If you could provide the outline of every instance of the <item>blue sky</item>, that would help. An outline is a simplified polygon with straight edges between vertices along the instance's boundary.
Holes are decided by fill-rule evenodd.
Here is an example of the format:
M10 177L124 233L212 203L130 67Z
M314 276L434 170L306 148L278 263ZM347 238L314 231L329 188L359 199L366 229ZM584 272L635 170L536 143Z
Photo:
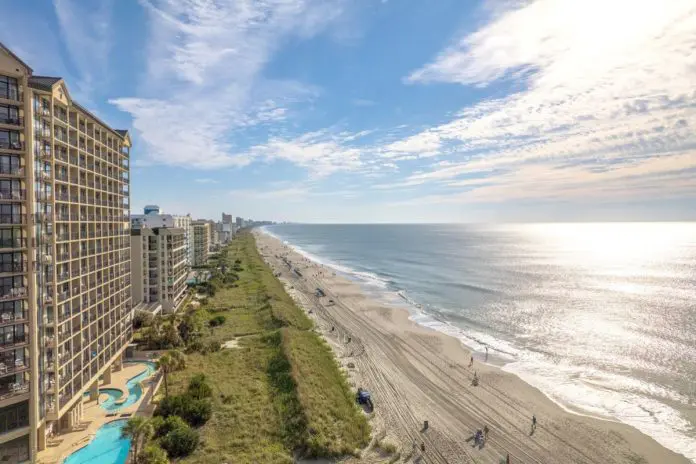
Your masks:
M395 0L1 0L0 39L41 74L65 77L72 96L116 127L129 129L134 139L132 185L134 211L149 203L159 204L168 212L215 218L223 211L244 217L311 222L378 222L638 220L696 220L696 68L696 11L691 0L639 2L625 0L435 1Z

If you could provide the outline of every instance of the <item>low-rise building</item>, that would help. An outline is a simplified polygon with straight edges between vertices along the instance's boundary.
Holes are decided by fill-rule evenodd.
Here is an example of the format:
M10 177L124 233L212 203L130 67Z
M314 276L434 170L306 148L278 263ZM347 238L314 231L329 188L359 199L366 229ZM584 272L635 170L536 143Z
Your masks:
M147 304L160 302L164 313L171 313L177 310L185 295L187 269L185 239L184 229L163 227L155 228L144 227L131 230L131 255L133 280L132 285L133 300L136 304L141 302Z

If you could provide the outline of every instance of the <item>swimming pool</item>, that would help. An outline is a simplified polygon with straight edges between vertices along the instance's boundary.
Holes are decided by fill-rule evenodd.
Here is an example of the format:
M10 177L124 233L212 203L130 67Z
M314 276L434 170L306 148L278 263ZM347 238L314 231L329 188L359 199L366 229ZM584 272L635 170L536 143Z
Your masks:
M99 389L100 394L105 393L109 395L107 399L101 402L99 406L108 411L115 411L129 406L137 402L142 395L142 388L140 382L151 376L156 370L156 363L151 361L143 361L139 362L133 362L123 363L131 365L136 364L144 365L145 369L139 374L128 380L126 386L129 393L127 399L122 403L116 403L123 396L120 390L111 388ZM89 396L89 392L85 392L85 396Z
M127 459L131 444L131 440L122 438L120 433L127 421L122 419L109 422L98 429L95 436L89 444L68 456L63 462L63 464L86 464L90 463L109 464L125 464Z

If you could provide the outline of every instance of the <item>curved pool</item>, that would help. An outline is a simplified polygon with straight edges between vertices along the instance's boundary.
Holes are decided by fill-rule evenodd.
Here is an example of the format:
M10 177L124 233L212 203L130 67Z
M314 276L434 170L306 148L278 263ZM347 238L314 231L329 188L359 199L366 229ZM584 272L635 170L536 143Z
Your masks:
M152 375L157 369L155 362L149 361L142 361L138 362L129 362L123 364L134 365L143 365L145 368L141 373L129 379L126 385L129 394L125 401L121 403L116 402L122 398L122 393L120 390L111 388L99 389L99 394L106 393L109 397L99 404L106 411L115 411L130 406L139 400L143 392L140 383ZM85 396L89 396L89 392L85 392Z
M127 460L131 444L131 439L121 437L121 431L127 422L127 420L122 419L110 422L99 428L96 433L94 438L84 447L71 454L63 462L63 464L87 464L91 463L110 464L125 464Z

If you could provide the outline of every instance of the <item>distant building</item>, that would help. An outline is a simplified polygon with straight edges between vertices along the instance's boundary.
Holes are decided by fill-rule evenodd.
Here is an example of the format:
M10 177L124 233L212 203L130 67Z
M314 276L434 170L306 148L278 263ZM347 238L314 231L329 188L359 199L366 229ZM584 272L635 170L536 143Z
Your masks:
M194 255L193 266L199 266L207 264L210 245L210 224L206 221L199 220L192 223L194 235Z
M244 223L244 219L240 217L236 217L236 224L239 228L243 227Z
M160 214L160 207L157 205L146 205L143 210L145 215L154 214Z
M174 216L166 214L150 213L152 214L140 215L131 215L131 228L136 229L145 227L153 229L163 227L171 228L175 226Z
M233 222L233 216L231 215L225 214L223 211L222 216L222 223L225 224L232 224Z
M174 227L183 229L185 233L185 242L186 246L187 262L188 266L192 266L194 261L194 235L191 216L189 215L182 216L174 216L173 219L174 223Z
M132 286L132 296L134 303L161 303L163 312L175 312L184 298L186 287L185 281L187 273L185 239L185 231L180 228L145 228L131 230L131 262L133 279Z

